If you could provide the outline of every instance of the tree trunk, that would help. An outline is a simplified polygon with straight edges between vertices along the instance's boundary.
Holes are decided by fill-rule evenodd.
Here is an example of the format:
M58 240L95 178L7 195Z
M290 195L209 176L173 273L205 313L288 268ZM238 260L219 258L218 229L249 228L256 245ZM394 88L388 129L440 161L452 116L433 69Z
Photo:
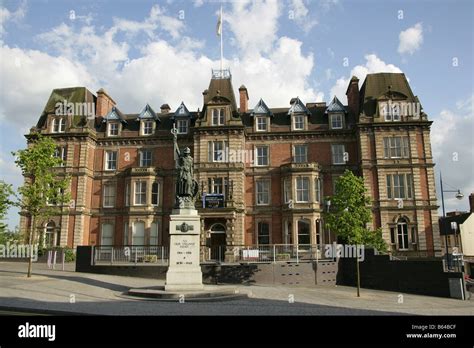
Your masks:
M359 263L359 259L360 258L356 257L356 261L357 279L357 297L360 297L360 272Z
M33 245L35 238L35 219L33 215L31 218L31 227L29 239L29 257L28 268L27 277L30 278L32 274L32 267L33 249Z

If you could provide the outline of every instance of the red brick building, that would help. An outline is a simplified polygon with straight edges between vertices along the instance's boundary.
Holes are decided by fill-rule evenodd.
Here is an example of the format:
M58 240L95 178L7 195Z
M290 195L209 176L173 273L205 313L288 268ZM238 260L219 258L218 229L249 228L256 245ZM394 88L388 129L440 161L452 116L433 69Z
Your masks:
M324 197L332 194L336 178L348 168L363 176L373 203L373 228L382 227L384 236L394 252L435 254L440 248L436 197L430 139L430 123L412 91L404 74L383 73L368 75L359 90L357 77L353 77L347 89L348 105L344 105L335 97L329 104L304 101L296 97L283 107L268 107L262 99L251 109L248 104L249 91L242 85L238 90L239 101L235 97L230 72L213 72L209 87L203 93L203 107L195 111L189 111L184 102L173 111L165 103L158 111L147 105L137 114L124 114L112 98L102 89L95 94L83 87L54 90L36 126L31 130L52 136L58 143L58 155L64 159L65 165L56 171L72 175L70 206L58 207L58 215L47 221L39 222L37 228L48 245L166 245L168 241L168 222L174 203L174 160L171 128L177 127L179 146L191 148L194 159L196 180L200 183L199 199L196 203L201 219L201 240L228 251L232 246L263 244L316 244L331 243L335 238L324 226L321 216L327 206ZM65 100L75 105L95 105L95 117L87 117L74 110L73 116L56 115L56 104ZM28 212L22 212L21 229L27 229L29 224Z

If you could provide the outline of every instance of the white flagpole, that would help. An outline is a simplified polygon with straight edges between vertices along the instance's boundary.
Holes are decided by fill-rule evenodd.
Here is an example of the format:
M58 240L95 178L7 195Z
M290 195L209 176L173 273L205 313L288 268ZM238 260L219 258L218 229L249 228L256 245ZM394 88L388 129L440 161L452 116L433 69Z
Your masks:
M222 8L222 4L220 8L221 27L220 43L221 45L221 59L220 66L221 74L223 74L223 19Z

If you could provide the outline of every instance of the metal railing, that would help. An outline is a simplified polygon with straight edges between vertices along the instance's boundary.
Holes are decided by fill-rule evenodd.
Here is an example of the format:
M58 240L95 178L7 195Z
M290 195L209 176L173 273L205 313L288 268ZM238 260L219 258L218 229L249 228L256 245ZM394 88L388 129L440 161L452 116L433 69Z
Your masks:
M95 246L93 249L93 260L92 258L93 265L104 264L154 264L167 265L169 257L169 246L145 246L129 245L127 246Z
M210 246L201 246L201 262L224 262L247 263L265 263L288 262L295 262L318 261L321 257L321 245L302 244L298 245L286 244L270 244L268 245L256 245Z

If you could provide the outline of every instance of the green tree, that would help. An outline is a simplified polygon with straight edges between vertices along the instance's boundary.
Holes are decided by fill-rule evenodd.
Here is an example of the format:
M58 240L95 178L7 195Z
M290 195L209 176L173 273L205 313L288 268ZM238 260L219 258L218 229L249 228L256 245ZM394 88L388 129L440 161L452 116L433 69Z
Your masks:
M14 196L14 192L12 188L12 185L6 183L2 180L0 180L0 233L5 233L7 228L5 224L3 222L6 216L8 210L11 206L15 205L15 202L11 200L11 197Z
M335 187L335 194L327 198L331 201L330 210L324 214L327 227L331 229L343 242L352 245L362 245L365 247L372 247L382 252L387 251L387 245L383 239L381 229L372 230L367 227L372 220L372 215L370 205L370 199L367 195L367 191L362 177L355 176L351 171L347 170L337 179ZM360 297L360 281L359 258L356 256L357 282L357 296Z
M30 255L28 267L28 277L31 277L32 267L32 248L36 241L36 223L45 221L48 217L61 212L61 206L69 202L71 196L65 191L69 188L70 177L58 171L58 167L62 164L62 160L55 155L57 145L53 139L36 133L31 136L28 148L11 153L16 157L15 163L21 169L25 179L25 184L18 189L19 196L19 205L23 211L27 212L31 218L30 229L27 234L30 251Z

